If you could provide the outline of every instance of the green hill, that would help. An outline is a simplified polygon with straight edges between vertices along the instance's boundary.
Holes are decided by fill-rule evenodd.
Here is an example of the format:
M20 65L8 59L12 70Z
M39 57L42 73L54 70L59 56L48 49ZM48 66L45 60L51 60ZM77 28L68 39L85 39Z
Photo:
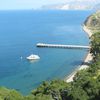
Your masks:
M97 11L97 12L90 16L89 16L85 22L85 24L88 28L94 32L100 31L100 11Z

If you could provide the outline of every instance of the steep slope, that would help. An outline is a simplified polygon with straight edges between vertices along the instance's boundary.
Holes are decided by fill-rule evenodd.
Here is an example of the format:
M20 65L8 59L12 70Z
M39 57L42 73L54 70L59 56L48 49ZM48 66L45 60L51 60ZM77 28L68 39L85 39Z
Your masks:
M100 10L98 11L94 14L88 17L86 21L85 20L85 25L90 29L95 32L96 32L100 31Z

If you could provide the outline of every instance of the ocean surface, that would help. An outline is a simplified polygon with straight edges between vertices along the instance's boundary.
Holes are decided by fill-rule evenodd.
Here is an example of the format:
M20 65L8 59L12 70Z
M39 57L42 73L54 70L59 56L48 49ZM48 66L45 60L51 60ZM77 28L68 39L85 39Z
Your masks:
M89 45L89 41L88 36L82 29L82 25L86 18L88 16L93 12L91 11L35 11L29 10L31 11L0 11L0 86L4 86L8 88L13 88L19 91L25 95L30 93L33 89L39 86L43 81L47 81L53 79L63 79L68 75L82 63L87 53L87 50L70 49L50 48L37 48L36 45L38 43L49 43L60 44L85 45ZM34 61L29 61L25 58L28 56L33 53L40 56L40 60Z

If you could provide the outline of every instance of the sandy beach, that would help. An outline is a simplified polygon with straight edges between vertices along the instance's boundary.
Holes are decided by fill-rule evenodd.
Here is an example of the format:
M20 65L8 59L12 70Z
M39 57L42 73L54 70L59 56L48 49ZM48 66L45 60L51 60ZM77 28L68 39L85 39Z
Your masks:
M73 72L67 77L64 79L66 82L72 82L75 75L79 70L85 69L89 67L89 66L85 64L88 63L92 60L92 56L89 51L86 56L83 64L81 65ZM89 38L91 37L93 33L84 25L83 26L83 30L88 34Z

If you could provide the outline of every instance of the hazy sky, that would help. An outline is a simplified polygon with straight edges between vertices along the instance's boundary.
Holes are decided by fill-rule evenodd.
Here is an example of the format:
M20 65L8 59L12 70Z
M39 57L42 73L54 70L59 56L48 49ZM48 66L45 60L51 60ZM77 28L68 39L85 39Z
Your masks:
M43 5L58 4L60 4L69 2L73 1L72 2L74 1L75 2L82 2L83 4L86 3L93 3L94 5L94 2L100 2L100 0L0 0L0 10L4 10L15 9L26 9L39 8Z
M0 0L0 10L13 9L26 9L39 8L43 5L50 4L57 4L64 3L67 1L65 0Z

